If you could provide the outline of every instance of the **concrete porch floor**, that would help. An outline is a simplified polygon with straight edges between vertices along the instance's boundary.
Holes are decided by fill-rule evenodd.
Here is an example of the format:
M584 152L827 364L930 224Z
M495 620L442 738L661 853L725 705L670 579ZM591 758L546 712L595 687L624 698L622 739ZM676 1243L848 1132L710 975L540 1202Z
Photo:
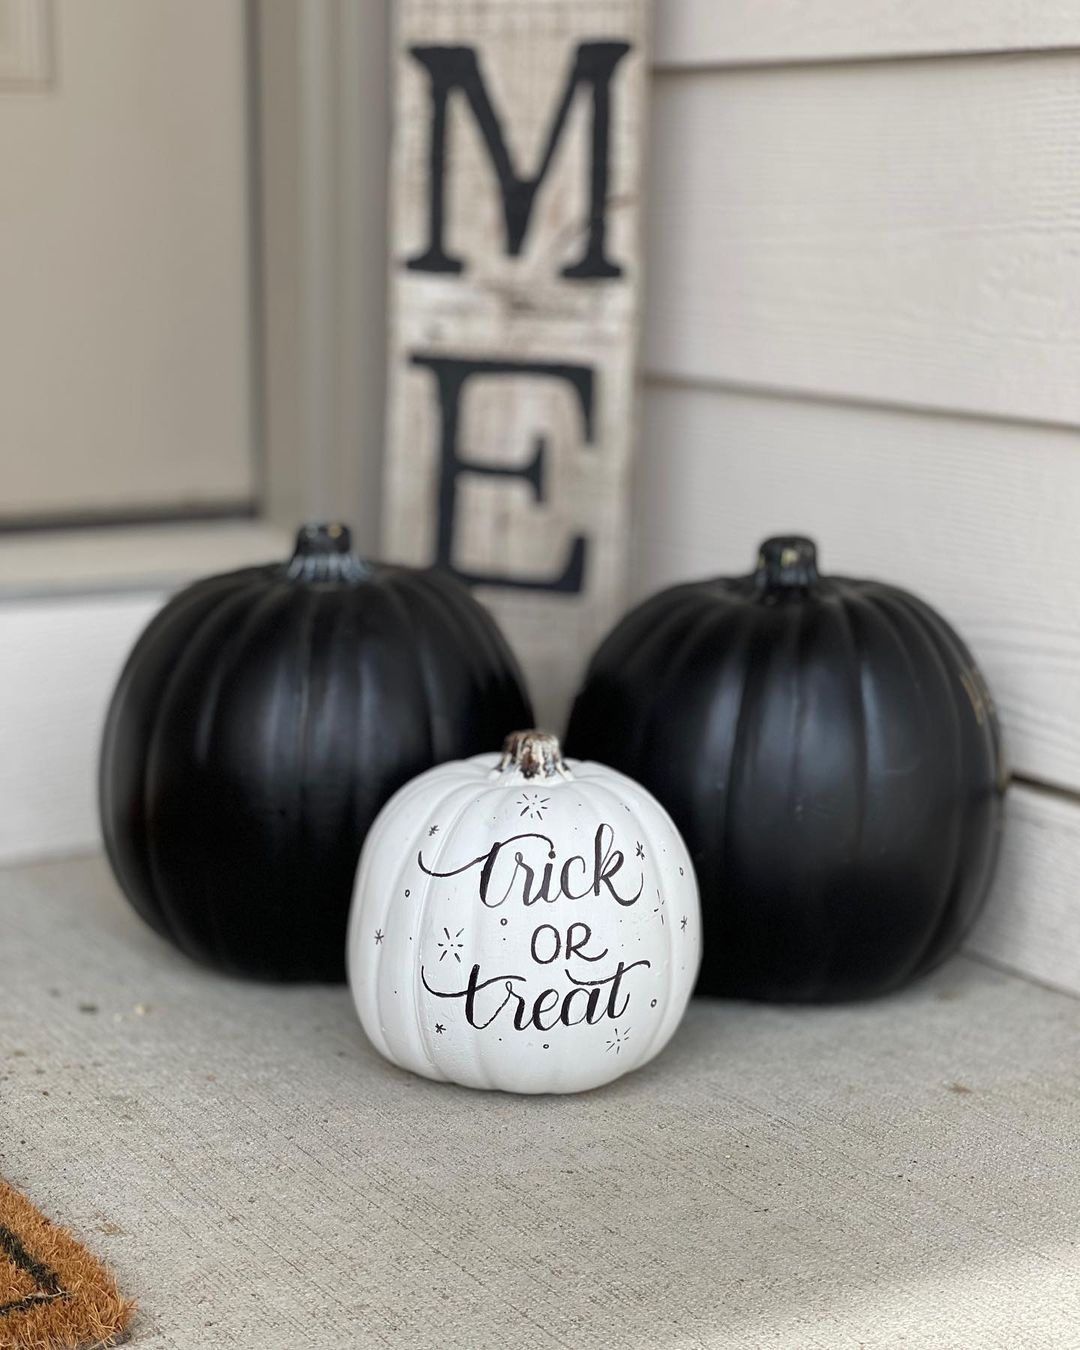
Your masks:
M576 1098L521 1099L430 1084L383 1063L365 1042L345 988L277 988L233 981L195 967L150 933L122 901L103 861L94 857L0 871L0 1172L113 1264L125 1291L141 1303L132 1343L147 1350L205 1347L483 1350L487 1347L867 1347L1080 1346L1080 1002L961 958L903 995L865 1006L814 1010L696 1002L671 1046L654 1064L608 1088Z

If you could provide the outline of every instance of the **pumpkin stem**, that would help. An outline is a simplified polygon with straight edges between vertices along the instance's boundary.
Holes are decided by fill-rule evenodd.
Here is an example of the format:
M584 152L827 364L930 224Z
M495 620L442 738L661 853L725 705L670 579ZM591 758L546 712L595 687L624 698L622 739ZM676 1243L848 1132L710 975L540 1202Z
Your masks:
M312 582L348 582L362 580L371 574L371 566L353 553L350 529L343 524L318 522L304 525L298 532L293 554L285 568L288 579Z
M564 763L558 738L554 734L540 730L532 729L513 732L504 739L501 759L497 769L497 773L514 772L527 780L571 779L572 775Z
M816 546L810 538L795 536L779 536L766 539L760 547L755 574L755 580L759 588L767 592L779 590L808 589L815 585L819 579Z

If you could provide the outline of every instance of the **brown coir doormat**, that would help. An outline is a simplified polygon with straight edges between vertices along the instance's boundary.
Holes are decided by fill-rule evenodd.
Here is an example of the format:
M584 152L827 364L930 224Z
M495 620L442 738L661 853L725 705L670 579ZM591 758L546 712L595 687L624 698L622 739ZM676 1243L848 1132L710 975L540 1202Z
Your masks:
M115 1344L127 1326L134 1306L121 1296L109 1271L67 1232L43 1216L28 1200L0 1178L0 1350L78 1350Z

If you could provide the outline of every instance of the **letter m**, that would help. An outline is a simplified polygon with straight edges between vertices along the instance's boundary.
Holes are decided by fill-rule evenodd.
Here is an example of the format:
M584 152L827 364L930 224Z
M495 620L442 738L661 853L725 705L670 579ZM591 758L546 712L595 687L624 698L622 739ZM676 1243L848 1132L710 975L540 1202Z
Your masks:
M464 269L463 259L448 254L444 246L447 113L450 94L456 90L463 94L480 130L496 176L504 213L506 253L519 256L528 231L538 190L549 170L576 94L581 86L591 90L591 140L586 188L588 207L586 243L582 257L561 271L569 279L621 277L623 269L605 254L611 113L611 83L615 68L631 47L626 42L587 42L577 45L537 172L531 177L520 174L514 164L480 71L475 49L469 46L412 46L409 53L428 71L432 104L429 172L429 242L425 251L407 260L409 270L460 274Z

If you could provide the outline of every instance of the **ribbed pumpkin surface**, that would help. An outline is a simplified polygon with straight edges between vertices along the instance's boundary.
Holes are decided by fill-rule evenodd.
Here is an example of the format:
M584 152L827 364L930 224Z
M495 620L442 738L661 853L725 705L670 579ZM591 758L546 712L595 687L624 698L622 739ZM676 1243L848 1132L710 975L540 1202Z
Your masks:
M813 545L802 539L768 540L755 574L677 586L646 600L619 624L596 652L574 708L566 741L568 753L605 762L638 779L667 807L689 845L701 888L706 947L698 992L780 1000L842 999L884 992L931 968L956 947L985 898L997 847L1005 778L998 727L989 693L964 644L939 615L917 598L890 585L818 575Z
M149 625L128 660L109 709L100 763L100 811L108 855L121 885L142 917L191 955L229 970L282 979L343 979L347 912L359 849L379 808L402 783L433 764L497 747L508 730L531 720L517 665L491 619L458 583L444 574L362 563L348 551L347 531L305 530L290 563L252 568L199 582L176 596Z

